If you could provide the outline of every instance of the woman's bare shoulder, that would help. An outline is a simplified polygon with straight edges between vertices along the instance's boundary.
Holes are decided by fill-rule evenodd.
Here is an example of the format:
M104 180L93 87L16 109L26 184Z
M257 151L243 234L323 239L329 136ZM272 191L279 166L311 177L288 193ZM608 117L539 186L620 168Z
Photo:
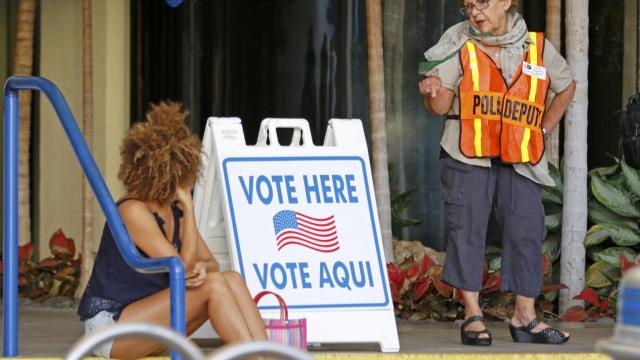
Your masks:
M150 216L150 211L147 205L143 201L135 199L130 199L120 204L118 208L121 216L126 217L134 218L142 216L145 214L149 214Z

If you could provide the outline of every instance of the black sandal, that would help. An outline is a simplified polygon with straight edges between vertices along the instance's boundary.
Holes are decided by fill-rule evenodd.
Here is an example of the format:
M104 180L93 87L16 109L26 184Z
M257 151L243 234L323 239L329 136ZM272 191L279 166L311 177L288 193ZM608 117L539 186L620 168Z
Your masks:
M492 341L492 336L490 331L486 328L481 331L469 331L465 330L467 326L474 322L484 322L484 317L479 315L475 315L468 318L462 325L460 330L461 332L461 340L462 344L466 345L479 346L487 346L491 345ZM486 338L480 338L480 334L486 334L489 336Z
M511 335L514 342L527 343L550 344L558 345L566 343L569 339L569 336L565 336L562 332L554 328L548 327L537 333L533 333L532 330L540 324L539 320L535 319L528 324L528 325L520 327L516 327L512 325L509 326Z

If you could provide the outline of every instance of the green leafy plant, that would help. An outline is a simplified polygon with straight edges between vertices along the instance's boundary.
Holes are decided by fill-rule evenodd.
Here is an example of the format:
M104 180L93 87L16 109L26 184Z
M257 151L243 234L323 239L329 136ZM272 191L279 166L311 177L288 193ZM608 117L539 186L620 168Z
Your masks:
M412 188L399 194L391 200L391 219L394 233L398 230L405 227L414 226L422 224L423 219L414 219L405 217L405 212L417 194L418 187ZM395 164L391 162L388 165L389 176L390 182L395 183L397 180L397 176Z
M602 317L615 318L616 314L617 294L617 287L608 287L598 288L586 287L575 299L585 300L585 306L574 306L568 309L563 316L563 320L568 321L592 321ZM626 256L620 252L619 259L621 265L620 269L623 274L631 268L640 266L638 261L632 262L628 261Z
M413 200L417 192L417 187L416 187L398 195L398 196L391 200L391 209L392 221L393 225L399 228L410 226L415 226L420 224L424 221L421 219L412 219L404 217L404 213L410 204Z
M584 239L587 257L587 268L585 278L585 289L575 299L585 300L585 307L575 306L567 310L563 318L567 321L585 321L594 320L600 317L616 317L617 289L619 281L624 271L639 264L640 240L640 171L631 167L623 160L615 159L616 165L594 169L589 172L590 184L590 196L588 200L588 217L591 225Z

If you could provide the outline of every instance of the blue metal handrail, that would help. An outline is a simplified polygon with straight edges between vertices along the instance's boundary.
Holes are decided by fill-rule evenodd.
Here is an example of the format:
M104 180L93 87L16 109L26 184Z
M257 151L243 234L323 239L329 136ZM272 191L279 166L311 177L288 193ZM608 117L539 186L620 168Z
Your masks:
M3 293L4 297L3 308L4 321L3 336L3 356L8 357L18 356L18 284L18 129L18 90L38 90L46 94L55 110L79 161L105 214L109 226L113 234L119 249L127 263L133 268L140 272L146 273L169 272L171 305L171 328L181 334L185 335L185 291L184 268L180 259L176 257L154 258L143 258L138 252L123 223L116 206L88 148L67 103L58 88L49 80L39 77L26 77L12 76L5 82L4 153L4 241L3 256L4 260ZM179 353L173 351L171 359L180 359Z

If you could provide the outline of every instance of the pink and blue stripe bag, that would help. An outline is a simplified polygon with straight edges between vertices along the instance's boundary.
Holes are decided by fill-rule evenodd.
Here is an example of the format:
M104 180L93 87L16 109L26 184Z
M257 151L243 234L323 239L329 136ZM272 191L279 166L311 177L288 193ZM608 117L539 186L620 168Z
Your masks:
M287 345L306 351L307 347L307 330L305 318L297 319L289 319L287 306L283 298L279 295L270 291L263 291L254 296L254 301L257 305L261 298L267 295L274 295L278 301L280 308L280 319L263 319L269 341L282 344Z

